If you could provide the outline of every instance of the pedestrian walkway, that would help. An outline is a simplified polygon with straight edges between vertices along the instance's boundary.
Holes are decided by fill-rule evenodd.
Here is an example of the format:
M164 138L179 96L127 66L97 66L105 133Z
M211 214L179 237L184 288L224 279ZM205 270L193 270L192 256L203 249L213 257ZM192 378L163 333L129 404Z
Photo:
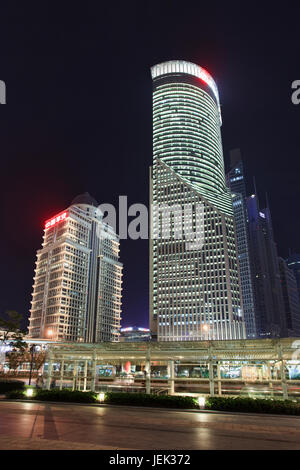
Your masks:
M94 444L56 440L41 439L25 438L16 438L9 436L4 436L0 435L0 450L127 450L110 446L105 446Z
M243 450L292 450L300 449L300 418L293 416L264 415L202 412L117 406L96 406L52 403L7 401L1 400L0 405L0 449L77 449L144 450L209 450L226 449Z

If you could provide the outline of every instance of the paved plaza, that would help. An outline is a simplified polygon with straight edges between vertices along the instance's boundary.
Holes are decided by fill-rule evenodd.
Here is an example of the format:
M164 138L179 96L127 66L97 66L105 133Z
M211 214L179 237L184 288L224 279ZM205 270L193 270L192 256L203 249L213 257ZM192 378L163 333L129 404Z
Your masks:
M34 449L95 450L99 449L118 450L157 450L170 449L174 450L253 449L300 449L300 418L271 415L238 414L172 410L131 407L42 403L3 401L0 404L0 449Z

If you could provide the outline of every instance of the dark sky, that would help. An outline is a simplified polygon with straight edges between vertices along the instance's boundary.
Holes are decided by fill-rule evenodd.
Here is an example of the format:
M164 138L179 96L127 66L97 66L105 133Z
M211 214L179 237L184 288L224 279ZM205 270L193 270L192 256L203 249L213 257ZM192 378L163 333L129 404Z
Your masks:
M223 122L222 132L225 161L231 148L241 147L251 193L254 174L264 203L264 193L268 192L279 253L286 257L289 246L300 253L299 195L300 145L300 107L291 103L291 83L300 77L300 45L299 28L300 8L286 2L271 6L265 3L244 2L138 1L122 2L66 2L57 9L46 2L2 2L0 9L0 79L7 83L7 105L0 106L1 204L1 311L16 310L27 316L30 305L36 249L41 247L44 220L66 208L77 194L88 191L100 202L117 203L119 195L127 195L129 204L137 202L148 204L148 176L152 158L152 89L150 66L165 60L180 59L194 62L206 68L216 80L221 98ZM124 264L123 326L134 324L148 326L148 241L121 242L121 260Z

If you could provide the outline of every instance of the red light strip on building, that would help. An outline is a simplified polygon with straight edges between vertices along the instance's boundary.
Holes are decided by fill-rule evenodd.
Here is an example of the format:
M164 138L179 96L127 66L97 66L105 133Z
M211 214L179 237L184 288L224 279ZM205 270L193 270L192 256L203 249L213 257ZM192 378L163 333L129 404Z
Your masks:
M68 215L68 213L69 212L65 211L50 219L45 222L45 229L47 229L66 219Z

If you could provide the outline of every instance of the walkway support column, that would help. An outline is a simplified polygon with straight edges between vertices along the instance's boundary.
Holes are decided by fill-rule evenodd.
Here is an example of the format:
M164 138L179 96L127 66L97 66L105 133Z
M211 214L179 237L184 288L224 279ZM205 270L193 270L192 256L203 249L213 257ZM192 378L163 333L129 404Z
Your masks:
M220 361L218 361L217 364L217 370L218 386L218 395L220 396L222 395L222 391L221 374L220 365Z
M84 380L83 391L86 391L87 389L87 374L88 362L89 361L85 360L84 373Z
M77 384L78 365L78 361L76 361L78 360L74 361L73 380L73 384L72 389L73 391L76 390Z
M96 373L96 352L94 349L93 353L92 364L91 384L91 391L94 392L95 392Z
M64 367L64 358L62 358L60 365L60 382L59 389L62 390L63 383Z
M269 384L270 394L273 396L274 395L273 386L271 370L271 365L269 360L267 363L267 379L269 380Z
M50 348L49 354L48 371L47 379L46 384L46 389L49 390L50 390L50 388L53 372L53 353L51 349Z
M212 347L210 344L209 349L209 384L210 396L214 396L214 381L213 364L212 351Z
M175 380L174 365L174 360L170 360L169 362L168 360L168 373L169 377L168 381L169 389L169 393L170 395L174 395L175 388L174 384Z
M286 378L285 373L284 361L282 355L282 348L281 344L278 344L278 350L277 348L278 354L278 358L280 362L281 383L284 401L288 399L288 394Z
M285 371L284 362L282 359L281 362L280 366L281 372L281 379L283 395L284 400L287 400L288 398L288 394L286 378Z
M149 344L147 344L146 361L145 365L146 377L146 393L149 394L151 393L151 361L150 348Z

